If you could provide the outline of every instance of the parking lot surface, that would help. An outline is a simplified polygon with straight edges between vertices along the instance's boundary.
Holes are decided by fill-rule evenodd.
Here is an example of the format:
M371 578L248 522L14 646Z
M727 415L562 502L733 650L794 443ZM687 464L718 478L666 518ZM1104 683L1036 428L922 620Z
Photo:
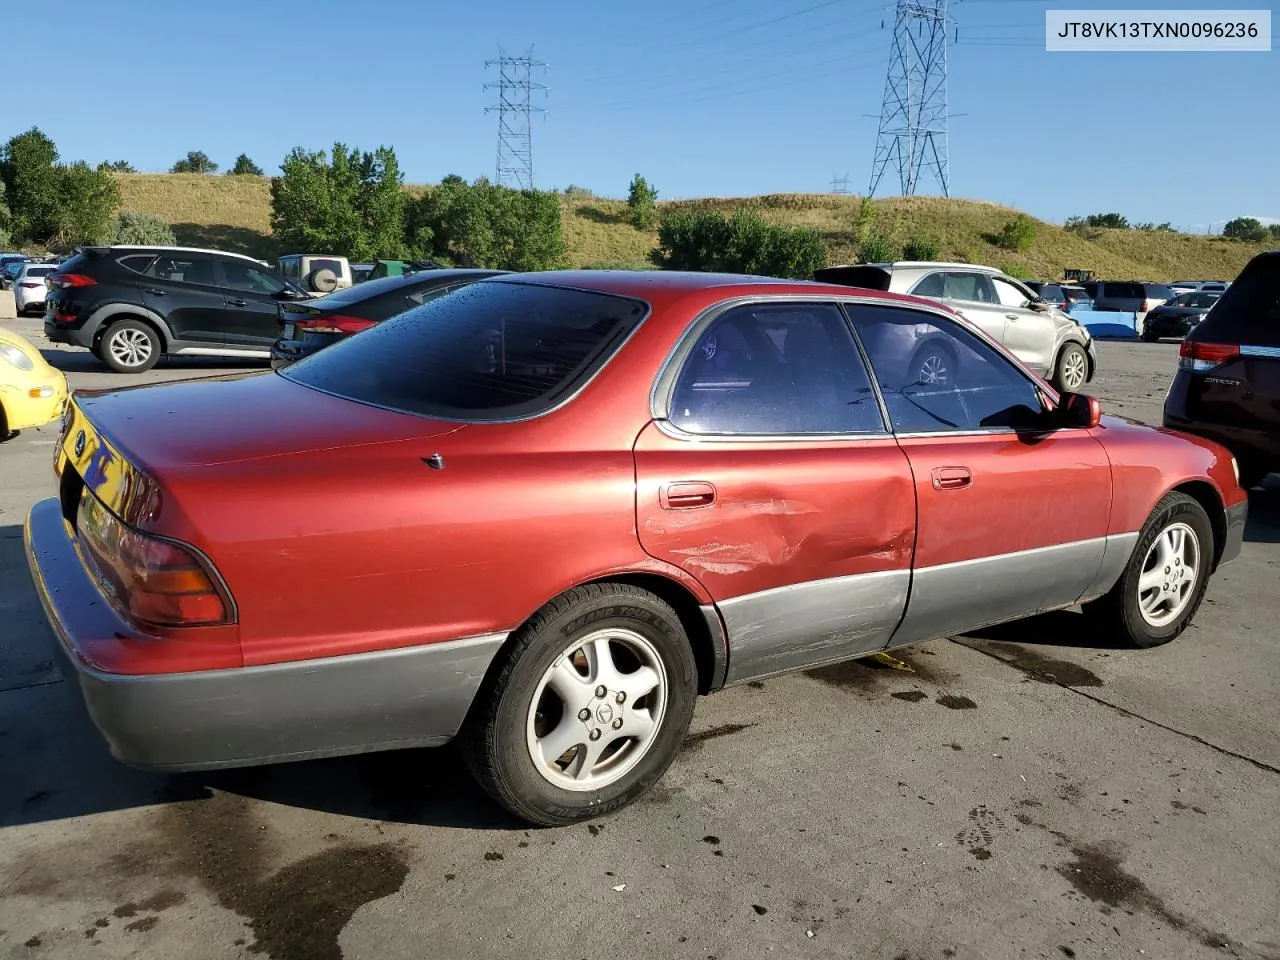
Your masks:
M376 958L519 957L860 958L1221 957L1280 958L1280 502L1280 479L1253 493L1243 555L1216 575L1193 628L1171 646L1143 652L1098 644L1071 611L905 650L906 671L869 663L845 664L744 686L700 701L685 751L649 798L609 819L571 828L532 831L508 819L472 784L452 750L411 751L207 775L161 776L133 771L113 761L55 666L23 558L22 523L31 504L53 493L54 424L0 445L0 957ZM1089 387L1108 411L1156 423L1178 348L1172 344L1102 343L1099 378ZM231 364L206 361L166 362L141 377L114 376L85 352L45 344L38 319L12 320L12 301L0 299L0 323L33 339L76 389L233 372Z

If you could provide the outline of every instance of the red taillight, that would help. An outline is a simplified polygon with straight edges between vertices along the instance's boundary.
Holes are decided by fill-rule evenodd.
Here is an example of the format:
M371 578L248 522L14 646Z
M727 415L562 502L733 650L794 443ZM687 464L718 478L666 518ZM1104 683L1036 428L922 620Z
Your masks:
M194 552L180 544L148 536L123 524L95 497L86 490L82 495L76 524L86 561L100 588L114 606L132 620L152 625L170 627L220 624L229 622L229 602Z
M336 334L354 334L374 326L375 322L370 320L342 315L325 315L320 317L296 321L296 326L299 331L313 333Z
M77 319L74 314L60 313L54 313L53 318L56 323L69 323L73 322Z
M35 282L23 282L19 284L22 288L29 289L34 289L39 287L43 285L43 284Z
M1195 372L1206 372L1240 357L1239 345L1222 344L1198 342L1184 339L1180 345L1179 356L1179 368Z
M96 280L86 275L70 273L72 274L54 274L47 279L47 284L51 287L57 287L63 289L96 285Z

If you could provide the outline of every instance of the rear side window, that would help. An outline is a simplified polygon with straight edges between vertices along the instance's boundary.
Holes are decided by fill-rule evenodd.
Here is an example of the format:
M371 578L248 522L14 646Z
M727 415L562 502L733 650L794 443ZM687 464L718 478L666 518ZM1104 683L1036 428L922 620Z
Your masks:
M698 337L676 383L669 416L671 423L688 433L719 435L788 435L884 432L885 428L874 392L842 311L835 304L781 303L735 307L715 319Z
M145 275L154 279L180 283L207 285L216 285L212 260L200 257L181 257L166 255L160 255L146 268Z
M945 280L945 294L947 298L975 302L997 303L996 295L989 278L983 274L965 273L948 273Z
M911 291L914 296L942 298L944 294L944 275L940 273L933 273L921 280Z
M1198 329L1197 339L1208 339L1238 344L1280 346L1280 255L1264 255L1251 262L1236 281L1218 299Z
M648 313L648 304L630 298L533 284L504 282L473 284L451 295L434 300L293 364L280 373L288 379L341 397L418 415L466 421L494 421L534 416L546 412L568 398L605 364Z
M117 261L118 264L136 273L145 274L149 266L155 258L155 254L137 254L121 257Z
M245 261L235 260L223 260L222 266L227 286L234 289L263 294L274 295L285 289L285 283L273 272Z

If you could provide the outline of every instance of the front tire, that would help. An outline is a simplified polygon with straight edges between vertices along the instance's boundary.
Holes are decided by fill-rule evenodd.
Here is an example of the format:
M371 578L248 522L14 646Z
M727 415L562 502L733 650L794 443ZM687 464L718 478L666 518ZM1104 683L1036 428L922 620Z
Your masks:
M111 325L101 338L97 348L97 356L116 373L140 373L151 369L161 357L162 346L159 336L148 324L135 320L124 320Z
M1062 393L1077 393L1088 380L1088 359L1083 348L1074 343L1068 343L1060 353L1052 381L1055 389Z
M1214 555L1214 541L1211 523L1204 509L1193 497L1174 491L1159 502L1142 530L1125 571L1109 593L1085 606L1101 628L1136 647L1148 648L1166 644L1182 633L1196 613L1207 589L1209 574Z
M573 589L544 608L513 636L478 695L461 737L464 757L474 777L499 804L521 819L540 826L568 825L615 811L635 801L656 783L676 756L691 721L697 690L697 673L690 642L674 609L653 594L625 584L596 584Z

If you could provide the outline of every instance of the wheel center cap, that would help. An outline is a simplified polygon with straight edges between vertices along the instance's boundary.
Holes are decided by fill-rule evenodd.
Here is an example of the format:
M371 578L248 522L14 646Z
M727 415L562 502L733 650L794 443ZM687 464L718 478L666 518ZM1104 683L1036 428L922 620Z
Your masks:
M607 724L611 723L614 717L614 709L611 704L606 702L600 704L595 711L595 716L599 723L603 724Z

